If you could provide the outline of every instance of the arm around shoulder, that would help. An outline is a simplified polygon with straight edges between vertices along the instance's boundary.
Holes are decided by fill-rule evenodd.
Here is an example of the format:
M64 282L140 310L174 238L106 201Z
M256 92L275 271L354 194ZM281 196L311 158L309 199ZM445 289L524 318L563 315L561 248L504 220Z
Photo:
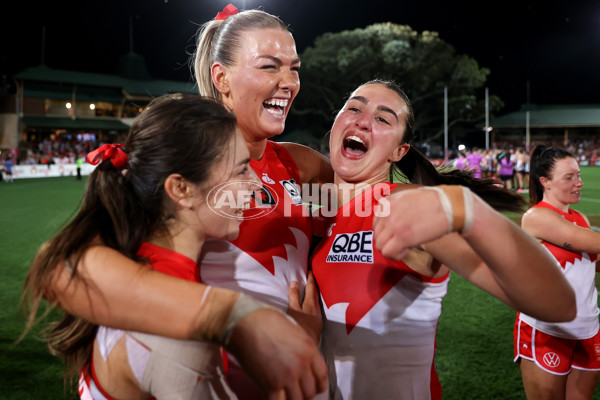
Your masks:
M199 316L207 288L206 285L177 278L147 268L117 251L105 246L92 246L84 252L78 264L77 273L72 275L71 270L63 264L58 266L46 291L47 297L63 310L94 323L119 329L136 331L187 340L196 339L201 323ZM223 304L230 304L232 308L239 294L219 289L211 291L211 295L222 297Z
M334 173L329 160L326 156L315 150L307 146L290 142L278 143L287 150L293 159L297 166L299 171L301 183L329 183L333 182L333 177Z
M219 342L234 354L251 375L268 394L283 391L294 394L289 398L310 398L327 388L327 369L315 343L306 332L281 311L261 304L256 300L250 302L253 307L243 307L239 300L242 296L237 292L176 278L144 267L107 246L93 246L84 253L78 265L77 273L73 279L70 269L63 264L56 269L54 276L47 288L47 297L63 310L94 323L125 330L136 331L179 339Z

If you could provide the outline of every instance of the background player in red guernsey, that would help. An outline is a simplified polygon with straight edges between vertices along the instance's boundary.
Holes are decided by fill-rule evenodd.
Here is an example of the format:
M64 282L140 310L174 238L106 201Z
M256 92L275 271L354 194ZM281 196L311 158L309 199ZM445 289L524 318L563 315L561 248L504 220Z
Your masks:
M330 148L338 194L337 215L332 219L327 237L320 242L312 259L312 266L321 294L326 319L322 335L322 349L330 371L331 397L335 399L366 398L389 399L440 399L441 392L435 371L434 360L436 328L451 269L516 309L522 309L548 320L569 320L575 313L573 293L549 254L536 241L466 188L458 185L429 187L390 182L394 169L398 168L416 183L471 185L474 191L495 199L497 209L515 208L514 197L489 181L473 180L464 170L439 174L423 156L411 147L413 115L409 100L399 87L391 82L373 81L362 85L353 92L336 118L331 131ZM556 291L567 293L564 299L555 298ZM458 216L460 209L465 209L465 218ZM382 217L374 217L376 210Z
M600 233L592 231L587 216L569 207L579 202L583 185L578 164L573 155L563 149L539 145L532 151L529 185L529 197L532 207L522 216L521 227L538 239L552 253L559 263L566 278L575 290L577 306L577 317L570 322L556 323L546 322L524 312L518 314L514 332L515 361L520 363L525 392L529 400L546 399L575 399L580 400L592 398L600 375L600 345L598 296L595 281L600 245ZM557 292L556 297L561 298L562 292Z

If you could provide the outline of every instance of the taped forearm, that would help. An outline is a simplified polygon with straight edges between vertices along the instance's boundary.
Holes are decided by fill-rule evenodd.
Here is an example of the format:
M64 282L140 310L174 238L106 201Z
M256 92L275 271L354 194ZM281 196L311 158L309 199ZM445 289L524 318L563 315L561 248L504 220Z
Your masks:
M542 320L558 322L572 319L576 310L574 293L556 260L547 249L508 218L494 210L480 198L476 198L474 204L477 217L471 230L463 236L489 269L491 277L502 291L508 300L501 299L517 310Z
M227 347L231 333L236 324L247 315L261 308L273 308L247 295L224 289L208 286L204 293L197 316L196 325L196 336L201 340L219 343Z
M58 268L50 288L48 297L52 297L59 307L75 315L95 323L119 329L141 332L180 339L209 341L215 343L226 343L233 327L248 314L267 305L233 291L209 286L172 277L149 269L113 250L103 246L96 246L87 250L79 263L77 277L72 279L71 272L65 264Z
M457 232L463 234L468 232L472 227L474 218L472 193L468 188L457 185L439 185L426 188L435 190L437 192L448 222L449 227L447 233Z
M178 339L210 341L214 343L222 343L227 340L227 335L239 320L251 312L266 305L233 291L209 286L172 277L143 267L136 262L109 248L97 246L88 250L80 261L76 278L72 278L70 270L63 264L57 271L49 289L49 295L59 307L68 312L92 322L114 328L141 332Z

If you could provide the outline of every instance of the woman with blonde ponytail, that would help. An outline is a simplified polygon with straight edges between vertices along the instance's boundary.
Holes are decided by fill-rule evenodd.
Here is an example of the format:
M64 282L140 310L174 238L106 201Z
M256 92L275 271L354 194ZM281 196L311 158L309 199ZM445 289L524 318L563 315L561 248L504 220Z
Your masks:
M263 187L248 210L244 212L238 238L234 240L206 240L199 260L201 281L214 287L244 293L294 317L305 329L283 323L276 314L259 310L244 317L233 329L227 351L232 356L228 363L231 386L245 397L284 392L292 399L310 398L327 387L327 377L323 359L316 348L322 323L316 287L307 267L308 254L313 238L312 222L304 205L291 197L303 183L332 182L332 172L327 158L310 148L293 143L279 144L269 140L283 132L287 115L300 87L299 75L300 63L293 38L286 25L277 17L260 10L238 11L230 4L212 20L201 27L198 38L198 51L195 57L195 75L201 94L216 99L235 114L238 129L250 155L250 166L261 180ZM99 289L102 297L114 299L114 303L82 301L91 298L86 284L68 285L70 271L59 261L57 271L60 278L47 282L46 292L59 306L73 314L104 325L125 329L130 329L177 338L196 339L197 320L192 310L198 310L202 303L197 296L181 299L184 290L175 289L175 282L167 290L159 278L133 280L132 284L139 290L150 290L165 301L160 308L165 309L175 304L189 311L187 316L180 315L177 325L160 323L154 319L154 312L143 305L136 311L135 302L122 292L114 293L115 287L96 274L114 268L115 276L129 270L133 277L136 271L128 259L111 253L100 240L93 252L110 252L110 266L106 256L83 257L86 282ZM119 304L129 304L127 308L116 310ZM234 382L240 382L239 392ZM236 333L243 329L246 335ZM182 311L177 309L173 317Z

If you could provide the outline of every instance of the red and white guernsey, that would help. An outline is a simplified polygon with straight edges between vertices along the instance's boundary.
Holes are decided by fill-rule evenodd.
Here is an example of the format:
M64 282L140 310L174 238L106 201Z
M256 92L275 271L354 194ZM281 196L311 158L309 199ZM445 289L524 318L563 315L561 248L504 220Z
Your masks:
M199 265L202 282L211 285L245 293L287 312L289 301L289 285L291 281L297 281L302 294L306 284L308 255L312 235L311 219L300 195L299 173L295 163L287 151L276 143L268 141L263 157L259 160L251 160L250 165L262 181L263 187L260 199L256 199L252 207L244 212L244 220L240 226L240 234L235 241L214 240L210 239L205 242L201 259ZM249 378L235 359L229 353L228 370L228 382L240 398L262 397L262 393L256 384Z
M302 291L306 282L308 253L312 236L311 219L302 201L300 190L299 174L296 165L288 152L276 143L268 141L262 160L251 160L250 164L263 183L262 198L257 201L256 206L244 212L244 220L241 225L238 239L232 242L219 240L207 240L204 245L200 268L201 279L204 283L249 294L286 312L289 304L288 291L290 281L297 281Z
M312 260L312 266L321 294L326 317L321 346L330 371L331 398L338 399L441 399L441 391L434 366L435 338L438 320L441 314L442 300L447 292L449 275L434 279L419 274L402 262L385 258L375 247L372 225L375 208L396 185L383 183L354 198L338 210L327 236L318 246Z
M560 323L549 323L535 319L523 313L519 313L519 318L533 327L545 333L562 338L573 339L585 339L595 336L600 327L599 320L598 296L595 284L595 263L597 259L597 254L589 254L585 252L570 250L557 246L545 241L540 242L549 250L559 263L563 270L565 277L574 289L576 297L577 315L573 321ZM533 207L541 207L550 209L558 213L568 221L584 228L591 229L583 216L578 212L569 208L568 214L545 202L540 202Z
M171 351L166 358L153 353L147 342L142 342L135 332L129 332L104 326L99 326L96 337L102 357L106 360L116 344L122 337L126 335L127 362L143 391L149 386L156 390L157 398L181 398L182 394L193 390L193 399L238 399L226 383L221 346L212 343L192 341L182 341L145 334L144 338L152 339L154 347L166 342L171 350L178 345L188 354L201 355L201 357L194 358L192 363L183 363ZM195 261L179 253L144 241L136 254L150 260L150 264L143 264L147 267L168 275L194 282L200 282L197 265ZM79 381L79 394L81 400L114 400L99 383L96 377L92 358L91 364L83 367ZM168 371L179 377L179 382L156 381L154 377L146 377L146 369L153 367L152 362L170 366ZM185 386L186 379L192 386Z

